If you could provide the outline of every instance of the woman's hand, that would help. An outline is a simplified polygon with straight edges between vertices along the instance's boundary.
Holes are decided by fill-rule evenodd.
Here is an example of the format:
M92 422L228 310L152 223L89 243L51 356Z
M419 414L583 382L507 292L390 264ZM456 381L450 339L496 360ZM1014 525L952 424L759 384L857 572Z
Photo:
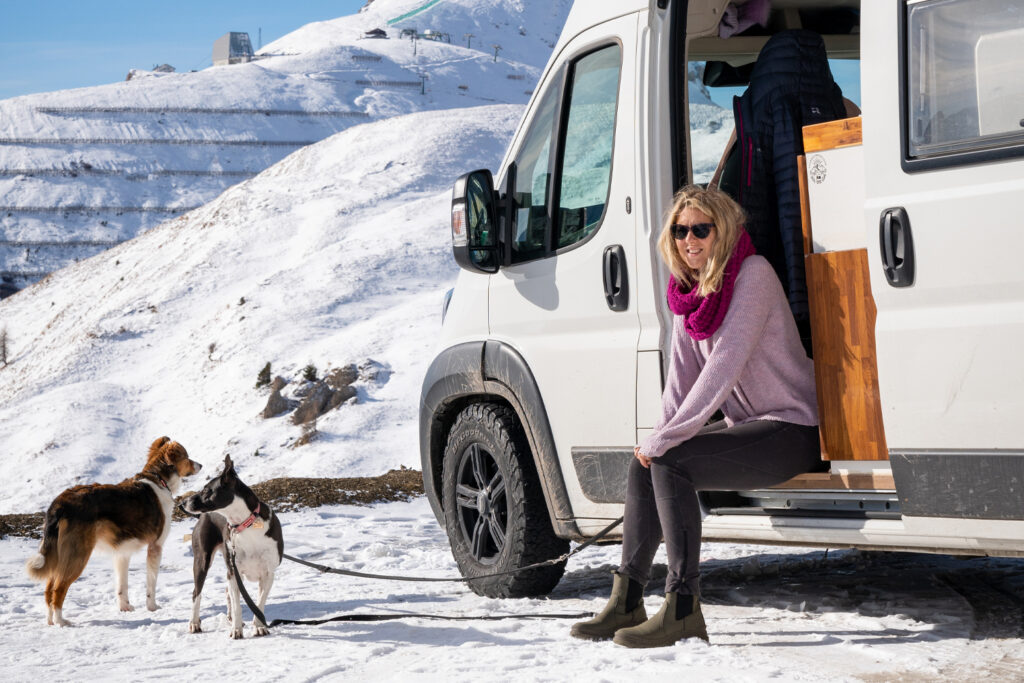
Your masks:
M640 446L638 445L634 447L634 455L639 461L642 466L649 469L651 462L651 458L644 455L640 452Z

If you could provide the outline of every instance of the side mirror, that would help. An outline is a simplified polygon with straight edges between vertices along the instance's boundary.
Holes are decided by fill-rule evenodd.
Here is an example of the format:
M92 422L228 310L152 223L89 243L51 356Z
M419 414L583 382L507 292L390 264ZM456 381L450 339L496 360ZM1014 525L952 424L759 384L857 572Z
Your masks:
M453 188L451 225L453 254L459 266L473 272L496 273L500 265L500 247L498 239L498 227L492 174L486 168L462 175L456 182Z

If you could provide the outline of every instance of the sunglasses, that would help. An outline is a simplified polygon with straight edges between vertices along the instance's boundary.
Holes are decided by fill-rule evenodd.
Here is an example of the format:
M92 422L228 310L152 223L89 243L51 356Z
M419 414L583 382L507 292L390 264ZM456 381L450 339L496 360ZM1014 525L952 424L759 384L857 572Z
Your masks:
M703 239L707 238L711 230L716 225L713 223L700 223L691 226L680 224L673 224L671 227L671 232L674 239L678 240L682 240L686 238L688 232L692 232L697 239Z

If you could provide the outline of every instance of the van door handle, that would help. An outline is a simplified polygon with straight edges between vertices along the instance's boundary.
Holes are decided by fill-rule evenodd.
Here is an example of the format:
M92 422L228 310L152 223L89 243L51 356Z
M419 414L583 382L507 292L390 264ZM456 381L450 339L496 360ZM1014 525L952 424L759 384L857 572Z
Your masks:
M894 287L908 287L914 285L915 275L915 265L914 250L909 218L903 206L884 210L880 219L880 251L884 273L890 285Z
M605 248L603 255L603 276L606 301L611 310L618 312L627 310L629 302L628 279L624 248L620 245L612 245Z

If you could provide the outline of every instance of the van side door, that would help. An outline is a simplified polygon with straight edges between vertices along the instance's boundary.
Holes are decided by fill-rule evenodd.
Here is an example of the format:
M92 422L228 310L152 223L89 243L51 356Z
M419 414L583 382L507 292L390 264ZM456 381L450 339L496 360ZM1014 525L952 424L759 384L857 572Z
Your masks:
M862 42L863 134L866 175L865 227L868 236L871 285L877 308L876 336L882 413L891 463L904 517L957 518L964 520L1024 520L1024 433L1020 425L1024 409L1024 207L1024 10L1019 2L1000 0L906 0L899 2L862 2Z

